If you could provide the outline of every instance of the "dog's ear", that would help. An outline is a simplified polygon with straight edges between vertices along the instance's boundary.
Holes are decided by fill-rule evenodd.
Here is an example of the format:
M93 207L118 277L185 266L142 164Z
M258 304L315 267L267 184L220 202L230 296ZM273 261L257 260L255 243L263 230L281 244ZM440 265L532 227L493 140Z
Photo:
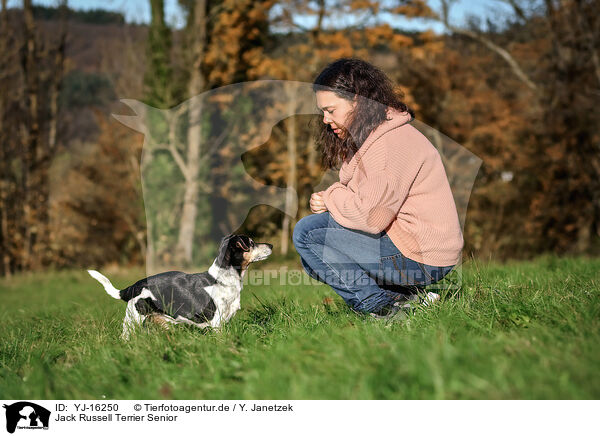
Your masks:
M232 238L236 235L231 234L222 238L218 251L216 262L220 268L224 263L229 263L228 250Z
M236 243L236 245L244 251L248 251L250 250L249 248L242 239L239 239Z

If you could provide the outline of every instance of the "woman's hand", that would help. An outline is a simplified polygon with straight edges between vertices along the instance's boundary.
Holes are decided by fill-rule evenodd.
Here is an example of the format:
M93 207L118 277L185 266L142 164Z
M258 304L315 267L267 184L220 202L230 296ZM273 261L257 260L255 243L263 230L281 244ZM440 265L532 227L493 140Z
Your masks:
M322 191L311 194L309 205L310 204L311 211L314 213L322 213L326 211L327 211L327 209L323 200L323 192L325 191Z

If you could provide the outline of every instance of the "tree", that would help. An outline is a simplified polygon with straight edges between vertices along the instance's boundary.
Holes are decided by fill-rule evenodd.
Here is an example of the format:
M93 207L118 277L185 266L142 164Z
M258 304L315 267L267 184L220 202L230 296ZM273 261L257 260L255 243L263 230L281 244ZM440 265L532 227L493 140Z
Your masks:
M31 0L24 0L22 13L18 15L24 26L9 21L6 1L2 3L0 38L0 48L2 55L0 106L2 178L0 185L0 239L2 243L2 271L6 276L17 270L38 268L50 264L52 255L49 232L49 181L48 174L51 162L58 149L57 143L58 95L63 73L64 48L66 37L66 2L62 2L62 24L58 33L58 43L49 42L41 37L34 15Z
M54 224L52 234L55 256L53 264L62 268L77 265L91 267L109 264L139 264L147 257L146 228L140 182L140 165L138 157L141 153L142 141L130 130L109 119L98 109L94 109L95 115L100 131L97 141L93 143L81 144L68 152L68 159L62 159L61 165L54 169L62 181L53 191Z
M474 27L465 30L448 22L450 1L442 1L441 13L431 13L431 18L444 23L458 44L462 36L475 42L494 56L485 62L489 66L477 71L478 79L472 76L470 86L453 86L448 101L455 101L470 88L479 87L478 92L454 107L446 106L436 119L451 132L485 160L480 185L471 203L473 222L481 231L476 233L487 251L509 256L529 255L548 250L560 252L586 252L592 250L593 235L599 235L599 196L600 164L597 144L599 119L596 107L599 65L598 59L599 37L590 30L598 26L598 2L572 1L544 1L542 9L528 9L526 2L507 0L513 11L502 29L484 32ZM476 109L479 119L476 124L466 125L464 121L475 115ZM459 110L461 114L454 126L443 118L451 118ZM476 58L464 59L459 68L463 68ZM501 175L505 173L512 176L502 182ZM484 113L494 114L491 120ZM490 97L481 99L487 92Z
M170 57L172 44L171 31L165 22L164 13L164 0L150 0L151 12L151 21L148 32L147 49L147 65L144 77L144 83L146 90L146 103L155 107L170 107L174 102L172 96L172 86L173 76Z

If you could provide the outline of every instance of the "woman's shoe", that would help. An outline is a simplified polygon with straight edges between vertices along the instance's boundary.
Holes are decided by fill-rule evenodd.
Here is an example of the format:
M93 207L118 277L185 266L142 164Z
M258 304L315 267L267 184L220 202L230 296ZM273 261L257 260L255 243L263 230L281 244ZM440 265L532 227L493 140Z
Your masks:
M424 298L422 302L423 306L428 306L440 300L440 295L436 293L430 292L428 292L426 296Z
M410 311L413 307L412 305L416 296L404 296L396 301L392 304L384 307L376 312L371 312L370 315L378 319L383 319L390 320L394 318L401 319L405 319L407 316L406 311Z
M416 308L418 304L428 307L429 306L440 300L440 295L429 291L426 296L422 298L415 294L405 296L400 300L393 303L392 305L384 307L377 312L371 313L369 314L375 318L390 320L395 318L402 319L407 319L407 312L410 312Z

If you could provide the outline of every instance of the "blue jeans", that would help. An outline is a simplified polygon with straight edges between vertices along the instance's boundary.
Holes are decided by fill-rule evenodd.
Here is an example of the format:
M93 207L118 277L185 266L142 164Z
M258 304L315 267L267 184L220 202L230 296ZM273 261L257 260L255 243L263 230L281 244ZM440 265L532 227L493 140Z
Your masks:
M426 265L408 258L399 251L385 232L371 234L343 227L335 221L329 212L306 216L297 222L293 232L293 242L301 258L302 265L309 276L329 285L354 310L367 313L376 312L394 302L399 297L399 293L410 294L421 288L440 280L451 271L454 265L442 267Z

